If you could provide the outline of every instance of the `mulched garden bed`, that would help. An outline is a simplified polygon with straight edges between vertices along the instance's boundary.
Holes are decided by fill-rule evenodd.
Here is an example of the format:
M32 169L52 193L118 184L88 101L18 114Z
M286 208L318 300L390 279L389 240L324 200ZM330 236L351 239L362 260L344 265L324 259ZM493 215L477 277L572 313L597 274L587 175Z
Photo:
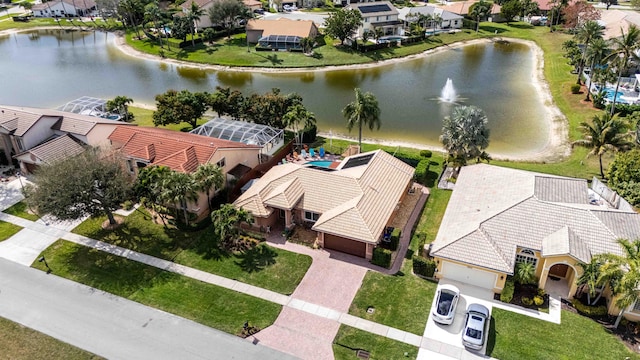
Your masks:
M525 305L522 301L522 298L527 297L525 298L533 299L538 293L538 287L535 285L521 285L516 283L515 286L513 298L510 304L516 305L525 308L534 310L539 311L539 309L549 309L549 297L546 293L543 296L544 301L542 305L538 306L533 303L529 305ZM493 299L500 301L500 294L495 294Z

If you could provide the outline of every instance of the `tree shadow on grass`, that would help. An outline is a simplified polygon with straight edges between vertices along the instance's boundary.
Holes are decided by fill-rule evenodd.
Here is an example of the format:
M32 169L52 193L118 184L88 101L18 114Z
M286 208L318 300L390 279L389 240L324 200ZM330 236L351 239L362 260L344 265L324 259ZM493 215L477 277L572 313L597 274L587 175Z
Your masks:
M268 266L276 263L275 258L279 255L274 250L265 245L261 246L257 246L238 255L239 261L234 262L240 266L243 271L249 273L258 272L264 270Z
M256 52L256 55L267 60L267 61L271 62L272 65L281 65L283 62L283 60L278 58L277 54L273 54L266 56L260 54Z

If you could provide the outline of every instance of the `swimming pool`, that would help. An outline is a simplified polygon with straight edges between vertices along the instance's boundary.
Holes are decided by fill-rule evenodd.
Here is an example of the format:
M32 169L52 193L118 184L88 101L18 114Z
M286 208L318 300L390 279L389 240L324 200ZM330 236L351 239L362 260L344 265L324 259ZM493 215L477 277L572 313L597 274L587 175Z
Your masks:
M317 161L311 161L306 163L307 165L311 165L316 166L329 168L333 162L331 161L319 160L315 160Z

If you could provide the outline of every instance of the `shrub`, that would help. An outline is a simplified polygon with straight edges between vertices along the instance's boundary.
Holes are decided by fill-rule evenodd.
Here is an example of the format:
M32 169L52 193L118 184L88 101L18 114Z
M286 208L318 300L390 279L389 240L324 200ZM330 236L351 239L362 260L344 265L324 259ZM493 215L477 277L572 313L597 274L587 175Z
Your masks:
M507 303L509 303L512 301L515 288L513 279L509 278L505 283L505 285L500 295L500 301Z
M538 288L537 293L538 296L543 297L546 293L544 289L540 288Z
M626 117L632 114L637 111L640 111L640 105L636 104L632 104L616 103L615 109L615 113L622 117ZM611 104L610 104L606 106L606 110L610 113ZM618 97L617 102L619 99Z
M424 158L431 158L432 156L432 151L428 150L421 150L420 152L420 156Z
M390 250L393 251L397 250L401 233L401 230L397 228L395 228L391 234L390 239Z
M579 94L581 86L578 84L572 84L571 87L571 93L574 94Z
M518 262L515 268L514 279L517 283L525 285L528 284L536 284L535 270L535 266L533 263L525 262Z
M122 208L127 211L133 209L133 202L131 200L127 200L122 204Z
M427 179L427 175L429 171L431 161L427 159L424 159L419 162L415 168L414 178L416 182L417 182L424 185L425 184Z
M413 269L414 273L420 275L428 277L433 277L435 272L436 267L436 263L433 259L429 259L419 256L414 256L412 260L413 260Z
M529 306L533 304L533 300L527 297L522 297L522 299L521 299L523 304L527 306Z
M536 295L535 297L534 295L533 301L536 306L541 306L544 302L544 298L538 295Z
M392 253L390 250L384 249L380 247L376 247L373 252L373 256L371 262L375 265L377 265L385 268L389 268L391 263L391 257Z
M572 299L572 304L580 314L591 317L606 316L608 311L604 305L596 306L592 306L586 305L581 302L577 299Z

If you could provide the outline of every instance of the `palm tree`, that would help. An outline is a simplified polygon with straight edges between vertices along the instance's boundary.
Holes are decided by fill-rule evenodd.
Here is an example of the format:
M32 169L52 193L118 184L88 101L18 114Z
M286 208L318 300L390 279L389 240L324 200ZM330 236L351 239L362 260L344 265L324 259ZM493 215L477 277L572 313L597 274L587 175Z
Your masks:
M347 129L351 131L355 125L359 128L359 133L358 138L359 146L361 149L362 131L363 125L367 125L371 131L375 128L379 129L381 125L380 118L380 109L375 95L370 92L363 93L359 87L354 89L356 99L345 107L342 111L343 116L347 119Z
M585 287L588 288L587 297L588 305L595 305L602 295L605 284L608 283L607 279L603 278L600 270L603 263L599 256L594 256L588 264L578 263L583 272L576 282L576 283L580 288L580 292L583 293ZM597 297L592 301L592 299L597 293Z
M221 189L224 184L224 175L221 168L214 164L206 163L208 164L201 164L194 173L193 176L199 189L204 190L206 194L209 211L211 213L211 208L210 193L212 189Z
M444 117L442 133L440 140L445 148L451 159L455 160L459 165L464 165L468 159L474 158L478 161L483 160L488 160L491 158L485 151L489 144L489 138L490 132L487 126L488 120L484 112L480 108L473 106L458 106L454 108L452 116Z
M316 124L316 119L314 113L309 111L301 104L296 104L289 108L289 110L283 117L283 121L286 127L292 128L295 134L296 142L301 143L302 142L300 130L310 127Z
M153 1L155 2L150 3L145 6L145 15L147 19L153 22L154 28L158 30L159 33L158 38L161 48L163 48L162 33L158 26L158 19L161 18L161 10L159 9L157 1Z
M590 46L591 42L597 39L602 39L604 32L602 26L595 21L589 20L580 26L576 35L576 39L583 42L584 48L581 59L579 63L578 71L577 84L581 84L581 78L584 67L586 56L587 50Z
M536 268L534 264L530 262L518 262L515 267L514 276L515 281L523 285L534 284L536 280L535 273Z
M484 0L480 0L480 1L474 4L470 10L468 15L475 19L476 19L476 34L479 30L479 26L480 20L486 16L491 10L492 4Z
M161 197L164 201L174 204L176 211L182 208L184 217L185 224L189 223L187 210L188 202L197 200L197 187L193 179L189 174L174 171L163 181L162 188L163 191Z
M622 36L611 39L613 49L606 59L616 67L618 71L618 77L613 100L611 106L611 114L613 115L615 111L615 107L617 99L617 94L622 76L622 72L626 70L629 64L630 60L640 60L637 54L638 50L640 50L640 29L635 25L630 25L626 34L622 28L621 30Z
M441 25L443 20L440 14L435 14L432 16L431 23L433 27L433 33L434 35L437 27L438 29Z
M596 67L601 68L603 60L607 57L610 51L608 44L604 39L600 38L595 38L585 50L585 60L589 62L591 71L589 77L589 82L587 86L587 94L586 101L590 101L590 96L592 83L596 73Z
M596 155L599 157L599 161L601 177L605 178L603 170L602 157L606 152L623 150L628 148L632 145L627 139L628 135L625 122L619 119L616 115L612 116L608 113L605 113L600 116L595 115L591 123L583 122L580 123L580 128L583 133L584 138L573 142L571 146L579 146L591 149L587 156Z
M129 104L133 103L133 99L125 96L117 96L113 99L106 102L106 111L111 112L115 111L119 114L124 117L125 122L129 122L133 118L133 114L129 112L128 107Z
M606 277L615 280L611 289L615 299L615 304L620 310L614 326L617 327L626 309L634 304L639 298L638 287L640 284L640 238L633 241L622 239L618 239L618 243L622 248L624 255L606 254L602 255L604 262L600 269L601 271L601 277Z
M202 9L195 1L191 3L191 6L187 13L187 19L192 23L191 30L191 34L192 46L195 46L194 36L197 31L197 24L199 21L201 16L205 15L205 11L206 10Z
M253 217L249 212L241 208L240 209L236 208L231 204L224 204L221 208L211 213L211 217L215 238L222 243L225 247L230 248L236 244L240 223L244 222L249 224L253 223Z

